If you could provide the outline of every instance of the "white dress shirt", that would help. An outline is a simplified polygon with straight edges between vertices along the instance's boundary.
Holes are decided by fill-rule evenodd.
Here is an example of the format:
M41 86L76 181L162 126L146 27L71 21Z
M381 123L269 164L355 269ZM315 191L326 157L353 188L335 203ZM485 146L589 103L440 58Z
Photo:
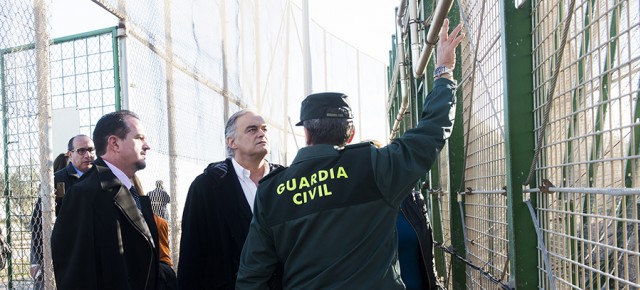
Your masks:
M131 180L119 169L115 166L103 159L105 163L113 173L127 189L131 189L132 184Z
M257 185L251 180L250 175L250 171L241 166L233 157L232 159L232 163L237 176L251 210L253 213L254 202L257 190ZM264 171L263 177L267 175L270 171L270 168L267 162L265 169L265 173Z

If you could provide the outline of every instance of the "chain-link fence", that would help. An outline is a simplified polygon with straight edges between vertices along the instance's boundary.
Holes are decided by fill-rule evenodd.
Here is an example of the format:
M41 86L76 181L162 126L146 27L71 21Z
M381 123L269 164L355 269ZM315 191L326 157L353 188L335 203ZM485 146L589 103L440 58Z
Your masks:
M66 151L66 144L70 137L79 134L91 135L97 119L107 112L127 108L137 113L146 129L152 151L147 156L147 168L137 174L146 192L151 192L159 179L169 194L168 216L172 256L177 266L182 207L190 183L208 164L225 158L224 123L228 116L242 108L255 108L264 116L270 127L271 153L268 160L285 165L292 160L298 147L303 146L302 130L291 125L298 118L300 101L304 98L302 72L302 10L288 1L181 1L155 1L95 0L91 1L120 19L119 26L38 43L37 27L49 28L46 0L0 1L0 60L3 125L2 159L3 195L0 202L4 207L2 234L11 249L6 269L0 272L0 288L31 289L54 285L48 247L50 230L55 219L50 209L32 217L38 198L51 195L41 192L41 184L48 184L49 174L43 173L42 168L50 168L53 156ZM350 96L359 131L356 139L384 139L384 110L364 106L365 102L385 103L385 65L332 35L312 21L310 31L314 91L342 91ZM49 68L37 66L36 51L42 47L50 59L42 58ZM38 93L38 76L49 79L47 93Z
M45 277L54 277L50 267L46 267L43 253L46 240L42 228L52 228L51 220L41 213L40 206L35 210L41 186L40 166L42 142L38 134L43 130L38 123L37 71L35 59L36 51L33 34L20 39L3 38L0 54L2 82L3 144L3 207L4 234L11 249L11 258L7 260L7 270L0 273L3 285L12 289L28 289L41 287ZM76 134L90 135L100 115L120 108L116 86L119 81L118 71L113 68L118 58L116 47L116 28L101 30L52 40L49 49L50 94L53 119L52 136L59 144L56 154L66 152L67 139ZM15 2L16 7L21 6L22 11L14 15L28 15L33 12L32 4ZM9 29L4 35L19 37L18 33L11 33Z

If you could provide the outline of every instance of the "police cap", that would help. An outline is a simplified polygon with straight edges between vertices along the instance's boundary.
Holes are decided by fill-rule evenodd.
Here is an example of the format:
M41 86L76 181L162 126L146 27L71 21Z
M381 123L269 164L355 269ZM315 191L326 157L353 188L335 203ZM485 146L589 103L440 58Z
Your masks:
M332 92L311 94L304 99L301 106L300 121L295 126L299 126L303 125L303 121L314 119L335 118L352 119L353 117L352 112L348 103L347 97L345 94Z

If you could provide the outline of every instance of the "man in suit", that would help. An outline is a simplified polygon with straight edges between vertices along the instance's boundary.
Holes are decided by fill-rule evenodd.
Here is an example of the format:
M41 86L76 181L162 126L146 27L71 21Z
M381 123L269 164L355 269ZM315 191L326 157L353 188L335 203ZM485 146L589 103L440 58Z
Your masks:
M252 209L259 180L273 170L281 166L267 162L265 158L270 149L266 123L262 117L252 110L242 110L230 116L225 128L225 134L228 156L226 160L211 164L191 183L183 213L180 252L180 260L178 266L178 281L179 289L234 289L240 255L252 217Z
M68 150L65 155L69 161L63 169L54 172L55 200L55 214L57 215L65 192L68 188L77 182L82 175L90 169L95 158L94 145L93 141L86 135L80 134L69 139L68 146ZM35 281L34 289L44 289L42 265L43 259L43 247L41 199L39 198L35 205L31 220L32 240L30 255L31 266L30 271L31 276Z
M146 168L145 155L150 148L147 143L144 129L135 113L124 110L104 115L96 124L93 136L98 157L88 174L67 191L53 230L51 241L54 272L58 289L155 289L158 271L158 235L149 198L145 196L140 196L132 186L132 179L137 171Z

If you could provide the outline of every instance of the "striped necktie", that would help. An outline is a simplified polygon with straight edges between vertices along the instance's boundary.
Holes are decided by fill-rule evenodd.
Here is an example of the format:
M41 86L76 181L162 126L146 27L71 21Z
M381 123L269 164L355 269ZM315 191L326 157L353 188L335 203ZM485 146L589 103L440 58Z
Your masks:
M136 204L137 208L141 211L141 205L139 195L134 186L132 186L129 190Z

